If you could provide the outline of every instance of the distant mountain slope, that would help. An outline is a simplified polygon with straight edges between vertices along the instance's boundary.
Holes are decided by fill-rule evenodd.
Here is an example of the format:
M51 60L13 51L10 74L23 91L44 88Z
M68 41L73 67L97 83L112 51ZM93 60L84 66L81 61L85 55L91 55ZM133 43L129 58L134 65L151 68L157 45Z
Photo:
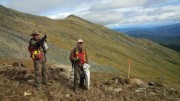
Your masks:
M178 24L169 25L165 25L160 27L156 27L150 28L152 27L146 28L139 28L141 27L133 28L123 28L121 29L122 28L113 29L119 31L119 32L123 32L130 35L131 34L152 34L158 36L180 36L180 23L176 23Z
M126 33L127 34L130 36L132 36L136 38L144 38L149 39L153 41L163 45L167 47L171 48L179 52L180 52L180 23L177 23L177 24L162 26L163 27L149 28L137 28L121 29L115 29L115 30Z
M158 32L154 34L158 34L160 37L161 35L168 36L180 36L180 32L179 34L180 30L180 23L176 23L178 24L168 25L160 27L154 29L154 31Z
M137 39L130 37L126 35L112 30L97 24L92 23L74 15L70 15L70 16L64 19L59 20L55 20L44 17L36 16L16 11L0 6L0 54L0 59L21 59L29 57L29 54L27 50L28 42L30 38L32 31L36 30L40 31L44 34L47 34L48 38L47 41L49 45L48 57L48 61L58 63L69 64L69 53L72 48L76 46L76 41L81 37L84 41L84 46L87 50L91 65L94 70L103 72L106 71L116 71L120 70L122 75L127 75L128 59L131 59L131 76L134 77L138 76L139 78L146 79L155 80L156 78L164 76L168 78L166 82L173 82L176 84L180 83L179 76L180 78L180 53L179 53L148 40L144 39Z

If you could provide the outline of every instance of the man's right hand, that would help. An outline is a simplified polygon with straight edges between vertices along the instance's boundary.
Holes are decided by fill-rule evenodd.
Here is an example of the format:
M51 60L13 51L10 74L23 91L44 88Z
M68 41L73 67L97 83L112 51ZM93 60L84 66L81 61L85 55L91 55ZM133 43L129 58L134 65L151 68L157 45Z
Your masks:
M78 63L82 60L80 59L76 59L75 62Z

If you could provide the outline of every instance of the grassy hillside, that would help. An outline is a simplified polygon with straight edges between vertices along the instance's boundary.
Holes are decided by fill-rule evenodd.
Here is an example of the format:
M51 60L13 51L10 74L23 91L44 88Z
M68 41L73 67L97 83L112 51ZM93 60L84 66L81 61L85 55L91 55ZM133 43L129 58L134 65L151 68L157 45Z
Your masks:
M170 44L172 43L163 43L165 44L160 44L162 45L169 48L174 50L178 52L180 52L180 43Z
M48 38L47 40L50 47L48 54L49 61L66 64L69 64L69 53L72 48L76 45L76 41L81 37L84 41L84 46L88 53L90 59L90 63L94 69L100 71L104 70L109 71L120 70L122 75L127 75L128 65L128 59L131 59L131 77L139 77L145 80L146 79L155 80L160 77L165 77L167 78L165 82L169 83L173 83L177 85L180 83L180 54L170 49L164 47L151 41L143 39L136 39L128 36L122 33L119 33L97 24L92 23L76 16L71 15L64 19L59 20L55 20L44 17L36 16L18 12L11 9L8 9L0 5L0 51L1 59L7 58L16 59L21 58L26 58L30 55L27 50L28 42L30 38L31 32L35 30L41 31L43 34L47 34Z

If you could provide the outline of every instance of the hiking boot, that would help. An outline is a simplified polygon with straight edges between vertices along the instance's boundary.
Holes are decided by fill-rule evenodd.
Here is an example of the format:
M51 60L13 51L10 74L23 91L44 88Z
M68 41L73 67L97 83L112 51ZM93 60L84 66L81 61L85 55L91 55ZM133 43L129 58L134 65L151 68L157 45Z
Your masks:
M41 90L41 86L39 86L35 88L38 90Z
M77 94L79 93L77 89L74 89L74 93Z
M91 90L87 87L85 87L85 90Z
M34 87L38 90L42 89L41 88L41 86L36 84L33 84L33 88Z
M80 93L76 90L73 92L76 94Z
M49 85L51 83L43 82L41 83L44 85Z
M79 85L79 88L84 89L86 89L86 86L84 85Z

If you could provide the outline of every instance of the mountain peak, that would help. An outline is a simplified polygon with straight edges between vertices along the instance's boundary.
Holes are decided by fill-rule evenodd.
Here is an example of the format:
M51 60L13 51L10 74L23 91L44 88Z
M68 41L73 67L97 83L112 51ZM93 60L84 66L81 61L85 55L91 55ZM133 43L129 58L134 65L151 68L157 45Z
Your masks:
M90 22L87 20L75 15L72 14L68 16L64 19L72 20L85 23L92 24L92 22Z
M67 19L71 19L71 20L75 19L78 20L76 19L80 20L84 20L84 19L77 16L73 14L70 15L65 18Z
M69 14L71 15L67 16L67 18L79 18L79 17L73 14Z

